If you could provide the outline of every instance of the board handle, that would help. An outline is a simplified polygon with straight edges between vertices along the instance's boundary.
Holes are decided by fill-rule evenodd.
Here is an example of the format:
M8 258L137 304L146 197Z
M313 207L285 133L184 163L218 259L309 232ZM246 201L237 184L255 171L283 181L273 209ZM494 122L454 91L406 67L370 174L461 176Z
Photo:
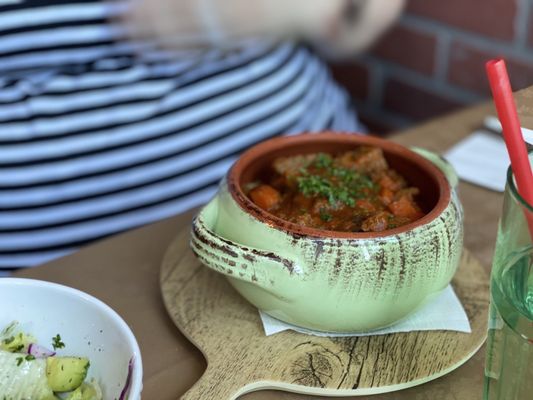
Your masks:
M241 389L247 383L236 380L234 375L230 378L226 375L227 369L208 365L207 369L201 377L179 400L232 400L236 399L241 395L245 393Z

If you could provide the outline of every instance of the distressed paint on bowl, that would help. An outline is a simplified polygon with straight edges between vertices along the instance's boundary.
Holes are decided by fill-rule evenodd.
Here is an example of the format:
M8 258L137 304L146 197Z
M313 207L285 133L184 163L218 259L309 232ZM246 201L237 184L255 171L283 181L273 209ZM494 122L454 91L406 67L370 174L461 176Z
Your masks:
M463 235L463 213L455 189L445 181L447 188L441 193L449 193L448 197L424 217L420 223L379 233L344 233L314 230L308 231L279 224L275 218L264 219L240 204L226 177L222 182L218 194L200 213L194 221L191 245L194 252L205 265L226 275L237 291L258 308L278 319L297 325L316 330L343 332L369 331L392 324L405 317L443 290L451 280L458 265L462 249ZM423 150L416 150L441 167L452 184L456 185L457 179L451 167L438 156ZM371 139L378 145L386 141Z

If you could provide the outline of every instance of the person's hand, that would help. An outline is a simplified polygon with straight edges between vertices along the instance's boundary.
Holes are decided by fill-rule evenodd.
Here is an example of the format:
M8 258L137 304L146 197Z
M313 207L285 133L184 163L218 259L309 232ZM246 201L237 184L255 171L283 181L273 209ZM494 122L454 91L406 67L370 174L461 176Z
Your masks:
M363 50L384 31L398 15L402 8L405 0L133 0L131 12L129 18L135 36L147 36L160 38L170 47L193 47L231 44L243 38L257 36L270 36L276 39L295 38L318 42L330 50L349 52Z
M336 20L328 34L317 38L318 43L320 43L325 50L331 54L343 54L360 52L368 47L397 19L404 7L406 0L346 0L342 12Z
M276 39L298 37L324 37L339 16L346 0L133 0L128 18L134 36L159 38L172 47L183 47L230 43L243 38L257 36L270 36Z

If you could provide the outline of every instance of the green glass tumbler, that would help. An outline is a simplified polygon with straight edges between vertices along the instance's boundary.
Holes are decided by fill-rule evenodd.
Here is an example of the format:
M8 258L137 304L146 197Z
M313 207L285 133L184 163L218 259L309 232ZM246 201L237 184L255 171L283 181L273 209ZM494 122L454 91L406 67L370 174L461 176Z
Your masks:
M507 184L504 196L503 214L500 221L491 275L491 299L485 368L484 400L520 400L533 399L533 245L526 218L527 213L533 214L533 205L527 203L518 193L510 167L507 176ZM530 162L533 162L533 153L530 153Z

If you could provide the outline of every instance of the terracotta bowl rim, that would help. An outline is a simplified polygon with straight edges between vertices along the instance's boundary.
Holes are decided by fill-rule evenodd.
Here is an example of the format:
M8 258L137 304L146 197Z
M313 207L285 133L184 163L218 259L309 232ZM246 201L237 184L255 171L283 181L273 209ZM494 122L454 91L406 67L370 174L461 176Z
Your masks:
M227 180L229 193L240 208L261 222L293 236L308 237L323 239L378 239L397 235L411 231L416 228L430 223L440 216L450 202L452 190L450 184L443 171L427 159L406 147L388 140L363 134L325 131L320 133L305 133L294 135L277 137L258 143L243 153L233 165L227 173ZM328 142L335 141L359 145L370 145L380 147L403 158L409 157L416 165L435 178L440 190L439 199L433 209L421 218L409 224L396 228L379 232L343 232L304 227L284 220L262 209L254 203L246 196L239 183L243 171L255 159L265 154L277 151L287 145L298 143L321 142Z

